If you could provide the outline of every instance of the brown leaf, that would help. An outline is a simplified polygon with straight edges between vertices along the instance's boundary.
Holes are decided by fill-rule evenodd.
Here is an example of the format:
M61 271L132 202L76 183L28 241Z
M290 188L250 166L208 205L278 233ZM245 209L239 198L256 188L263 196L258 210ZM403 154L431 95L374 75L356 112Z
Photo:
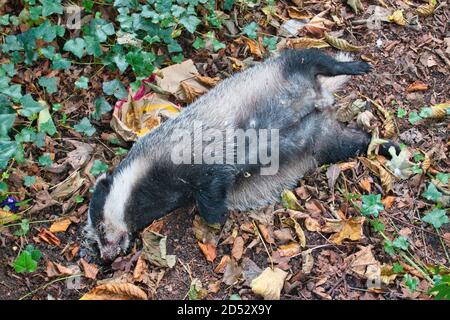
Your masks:
M380 264L374 257L372 251L372 245L369 245L365 247L360 247L359 251L349 256L344 259L345 263L349 266L350 270L360 277L364 279L370 278L380 273Z
M147 294L141 289L133 284L129 283L106 283L98 286L87 293L80 298L80 300L148 300Z
M352 162L348 162L340 163L339 166L342 172L343 171L344 171L355 168L357 163L355 162L357 161L350 161Z
M249 48L251 54L259 58L262 58L262 54L263 50L258 42L252 39L250 39L246 37L242 37L243 40Z
M300 20L304 19L308 19L312 17L308 12L304 11L294 7L288 7L288 14L290 18Z
M260 224L258 226L260 232L266 242L270 244L274 244L275 242L272 235L272 229L273 228L269 227L264 226L266 225Z
M428 90L429 86L423 82L419 80L418 80L414 82L407 87L407 92L425 91Z
M281 257L292 257L296 255L300 252L300 246L299 244L295 242L291 242L291 243L285 245L281 245L279 246L277 251L278 251Z
M39 231L38 236L38 237L47 243L51 245L57 246L59 247L61 243L58 237L57 237L51 232L46 229L43 228Z
M306 245L306 238L303 230L298 222L293 218L291 218L294 224L294 229L301 247L304 248Z
M222 79L219 77L214 77L214 78L206 76L202 76L199 74L195 74L194 76L198 81L204 85L211 87L213 87L217 85L217 83Z
M311 232L317 232L321 230L321 227L319 221L315 219L310 217L306 217L304 223L307 230Z
M189 85L184 81L180 83L180 85L185 94L186 98L185 101L189 103L191 103L199 97L205 93L206 92L202 90Z
M340 174L341 170L339 166L335 164L332 164L327 170L326 175L328 179L328 185L331 190L332 193L334 193L334 188L336 181Z
M91 279L95 280L99 271L99 270L96 265L88 263L82 257L80 260L84 273L85 277Z
M434 105L431 107L432 112L430 116L428 117L435 119L441 119L445 118L448 114L448 111L450 107L450 103L448 101L447 103L443 103Z
M213 244L208 243L204 243L198 242L198 244L202 252L205 256L208 262L213 262L216 257L216 246Z
M218 273L223 274L226 266L230 260L230 256L228 255L224 255L221 259L219 263L214 270L215 273Z
M390 209L395 201L396 199L396 197L394 196L387 196L380 201L382 202L385 209Z
M385 169L383 167L378 161L370 160L366 158L362 157L360 157L361 162L375 174L380 178L382 185L386 192L393 190L393 178L391 174Z
M314 265L314 258L312 255L312 249L310 249L302 252L302 272L307 275L308 274L310 274Z
M64 232L67 230L71 223L72 223L70 219L66 218L64 219L62 219L58 220L51 225L49 229L49 231L53 233Z
M235 238L231 254L236 260L240 260L242 256L244 248L244 241L242 237L240 236L239 236Z
M362 178L359 182L359 184L361 188L369 193L371 192L371 179L366 177L367 178Z
M223 283L224 283L229 286L236 284L240 278L242 273L242 269L234 259L230 259L227 263L224 271L223 278Z
M293 240L292 234L289 228L281 228L283 229L275 230L274 233L274 237L280 241L281 243L285 243L289 242Z

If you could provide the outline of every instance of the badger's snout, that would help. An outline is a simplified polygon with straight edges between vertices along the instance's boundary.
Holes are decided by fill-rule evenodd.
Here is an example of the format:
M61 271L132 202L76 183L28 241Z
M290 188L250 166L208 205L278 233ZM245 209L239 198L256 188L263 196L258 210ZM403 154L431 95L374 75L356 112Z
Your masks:
M104 264L109 264L113 262L118 256L125 253L121 246L118 244L111 243L103 246L100 246L100 255L101 259Z

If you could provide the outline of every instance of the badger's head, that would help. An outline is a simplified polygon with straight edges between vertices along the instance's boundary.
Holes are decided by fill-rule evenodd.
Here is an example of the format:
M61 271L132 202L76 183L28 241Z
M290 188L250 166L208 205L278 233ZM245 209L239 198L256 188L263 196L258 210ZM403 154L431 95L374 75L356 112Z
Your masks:
M87 223L84 229L84 234L87 241L96 243L99 249L101 258L105 263L112 262L117 256L126 252L129 248L131 239L133 234L125 220L126 190L116 190L123 187L113 181L113 177L103 174L97 179L89 207Z

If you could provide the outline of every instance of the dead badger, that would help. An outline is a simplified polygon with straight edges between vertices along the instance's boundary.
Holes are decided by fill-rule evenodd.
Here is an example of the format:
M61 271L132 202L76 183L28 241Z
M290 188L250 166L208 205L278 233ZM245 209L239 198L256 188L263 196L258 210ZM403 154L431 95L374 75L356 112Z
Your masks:
M97 242L103 260L110 261L127 250L134 236L154 220L176 209L195 202L201 215L210 223L224 223L230 209L245 210L258 208L277 201L283 189L295 187L298 181L304 174L320 165L344 160L366 150L371 138L366 132L345 127L335 120L333 108L329 108L334 102L332 93L345 83L349 75L361 75L371 70L370 65L360 61L352 61L346 56L334 58L315 50L286 50L278 56L230 77L189 106L177 117L169 120L137 141L123 161L112 174L98 177L89 208L86 236ZM388 144L380 150L387 155Z

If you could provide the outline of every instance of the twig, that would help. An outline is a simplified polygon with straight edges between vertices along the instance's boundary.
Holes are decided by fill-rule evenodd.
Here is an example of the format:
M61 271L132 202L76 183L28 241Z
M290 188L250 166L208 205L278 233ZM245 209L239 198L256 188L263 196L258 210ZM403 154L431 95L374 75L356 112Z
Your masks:
M57 282L73 278L83 276L80 274L75 274L77 275L65 276L67 277L58 278L49 282L26 294L18 299L18 300L22 300L42 289L44 289L53 284Z
M273 261L268 249L264 240L254 220L252 220L252 222L257 233L259 237L263 244L267 254L270 262L271 264L271 268L273 271L274 267Z

